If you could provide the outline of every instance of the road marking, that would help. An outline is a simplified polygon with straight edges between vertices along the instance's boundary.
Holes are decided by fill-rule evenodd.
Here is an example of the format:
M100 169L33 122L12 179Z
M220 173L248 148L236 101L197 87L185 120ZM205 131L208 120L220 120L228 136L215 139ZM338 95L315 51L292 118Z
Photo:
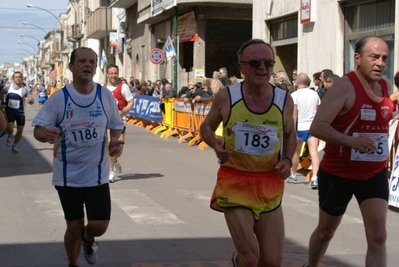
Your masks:
M174 262L154 263L136 263L132 264L132 267L204 267L208 266L217 267L231 267L232 265L230 262L226 261L203 261L201 262Z
M185 224L185 222L181 220L174 214L170 212L154 201L145 194L137 190L111 190L111 197L112 201L122 209L135 223L143 225L168 225Z
M35 210L29 210L29 212L34 212L36 217L37 215L37 211L41 211L47 214L48 215L54 215L54 216L63 218L64 214L59 200L58 193L54 190L50 191L43 191L39 192L31 191L24 191L23 193L24 195L30 202L35 204Z
M306 203L313 203L313 201L302 197L300 197L296 195L289 195L290 197Z
M183 194L187 200L197 200L204 201L208 204L209 204L212 192L211 191L199 190L185 190L184 189Z
M318 212L319 208L317 203L311 200L295 195L287 195L291 198L295 200L294 203L289 204L290 207L296 206L300 206L300 208L295 208L296 210L301 212L307 215L307 216L316 217L318 218ZM363 220L364 219L351 216L346 213L345 213L343 217L342 222L349 222L359 224L363 224Z
M232 265L230 261L193 261L189 262L173 262L151 263L133 263L130 267L231 267ZM342 263L327 257L324 257L319 266L322 267L336 267L343 266ZM302 259L284 260L281 267L290 266L302 266L307 260L306 258Z

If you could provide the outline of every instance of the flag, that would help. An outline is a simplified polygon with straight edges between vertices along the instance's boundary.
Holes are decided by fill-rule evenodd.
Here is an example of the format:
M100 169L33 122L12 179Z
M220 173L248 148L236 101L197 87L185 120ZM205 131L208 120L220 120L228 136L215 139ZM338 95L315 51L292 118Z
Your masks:
M164 45L162 50L164 51L166 59L168 60L176 56L176 53L170 37L169 35Z

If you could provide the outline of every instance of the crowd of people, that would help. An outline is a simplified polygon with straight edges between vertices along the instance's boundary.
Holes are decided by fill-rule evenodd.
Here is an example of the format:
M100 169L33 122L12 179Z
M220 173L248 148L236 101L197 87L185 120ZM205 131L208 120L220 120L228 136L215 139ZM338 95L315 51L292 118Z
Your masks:
M75 49L71 54L69 67L73 75L73 82L64 81L65 87L43 100L46 90L44 80L40 80L39 102L42 106L32 123L37 141L54 144L53 183L58 193L67 224L64 241L69 267L77 267L80 248L89 264L96 264L98 245L95 239L106 232L111 216L109 183L114 181L116 172L121 172L122 168L117 160L123 152L126 115L133 106L135 95L145 95L161 98L178 98L188 103L212 101L211 108L200 128L201 138L214 150L220 166L210 205L212 209L223 213L236 249L232 256L233 266L281 266L284 252L284 220L281 206L286 182L296 184L300 152L305 142L308 146L313 172L309 185L313 189L319 189L319 222L309 241L309 261L303 267L315 267L319 265L352 197L356 197L363 217L368 248L366 255L366 266L387 266L385 242L388 192L388 179L386 167L388 156L388 122L393 116L394 102L399 102L399 93L389 94L389 86L382 76L390 53L386 42L381 38L370 36L358 40L353 58L357 68L341 77L328 69L309 75L294 68L290 79L285 71L274 72L275 56L273 48L263 40L252 39L242 45L238 51L238 67L243 79L240 83L236 77L229 77L227 69L223 67L213 73L212 77L199 82L191 81L177 91L167 79L142 81L132 78L129 82L119 76L119 67L112 64L107 67L108 83L101 85L93 81L99 57L94 51L85 47ZM30 90L25 86L21 72L14 72L12 83L1 88L1 96L6 95L4 106L8 120L5 127L0 119L0 126L7 129L7 146L12 146L12 151L16 153L25 123L24 102L33 103ZM319 160L318 149L320 142L325 142L324 157ZM223 121L223 139L216 137L215 131ZM395 85L399 88L399 71L395 76ZM13 133L15 121L18 125L15 137Z
M207 78L200 82L189 81L186 85L184 85L178 90L173 87L172 83L165 78L155 81L134 79L132 76L129 81L122 77L118 79L128 86L133 96L138 95L144 95L156 97L161 99L176 98L186 100L184 101L193 103L198 102L207 102L212 101L216 93L223 88L238 83L239 79L235 76L228 76L227 68L223 67L218 71L213 72L212 78Z

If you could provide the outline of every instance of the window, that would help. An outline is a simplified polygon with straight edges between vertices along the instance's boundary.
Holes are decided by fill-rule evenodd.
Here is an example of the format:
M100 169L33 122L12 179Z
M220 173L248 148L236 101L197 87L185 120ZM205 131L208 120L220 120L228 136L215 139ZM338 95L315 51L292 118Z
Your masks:
M345 50L346 57L345 64L345 72L346 72L355 67L353 59L356 42L363 37L371 35L378 36L385 40L388 45L390 54L384 75L391 81L393 81L394 72L393 65L395 56L394 53L395 6L395 0L379 0L377 1L371 1L344 6L344 11L346 23L345 34L346 43Z

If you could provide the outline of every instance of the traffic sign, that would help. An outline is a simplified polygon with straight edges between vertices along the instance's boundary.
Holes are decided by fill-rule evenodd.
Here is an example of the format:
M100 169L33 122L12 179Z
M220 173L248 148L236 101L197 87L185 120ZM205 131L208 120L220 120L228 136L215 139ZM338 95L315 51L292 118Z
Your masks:
M160 64L164 61L165 57L164 53L161 49L157 48L155 48L150 51L150 62L154 64Z

